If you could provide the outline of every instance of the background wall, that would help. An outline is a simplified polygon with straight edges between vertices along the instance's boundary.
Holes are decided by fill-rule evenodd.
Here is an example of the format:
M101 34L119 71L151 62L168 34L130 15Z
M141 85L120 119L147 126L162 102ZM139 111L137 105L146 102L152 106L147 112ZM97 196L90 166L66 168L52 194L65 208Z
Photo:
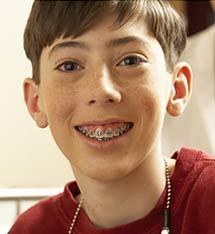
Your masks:
M214 23L215 17L214 13L209 0L198 1L194 0L169 0L169 1L176 10L181 13L186 17L187 21L187 32L189 36L190 36L206 28L212 24ZM210 2L215 1L215 0L210 0L212 1Z
M23 33L27 18L33 1L32 0L12 1L8 1L0 0L1 5L0 10L0 27L1 31L0 42L0 119L0 187L41 187L46 186L61 187L68 181L74 179L68 161L62 155L53 141L48 129L40 129L36 126L28 113L23 100L22 87L22 82L25 77L31 76L31 69L30 62L26 59L23 48Z

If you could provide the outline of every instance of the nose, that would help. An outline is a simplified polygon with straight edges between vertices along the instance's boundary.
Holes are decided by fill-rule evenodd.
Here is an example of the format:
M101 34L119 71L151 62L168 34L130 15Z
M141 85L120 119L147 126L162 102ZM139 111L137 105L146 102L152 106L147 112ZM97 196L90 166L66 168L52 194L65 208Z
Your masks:
M111 75L107 67L104 66L101 70L101 71L96 70L98 71L93 72L92 76L89 82L90 82L88 89L89 96L88 97L88 105L98 105L103 106L104 104L111 103L119 103L121 100L121 93L119 89L120 88L116 81Z

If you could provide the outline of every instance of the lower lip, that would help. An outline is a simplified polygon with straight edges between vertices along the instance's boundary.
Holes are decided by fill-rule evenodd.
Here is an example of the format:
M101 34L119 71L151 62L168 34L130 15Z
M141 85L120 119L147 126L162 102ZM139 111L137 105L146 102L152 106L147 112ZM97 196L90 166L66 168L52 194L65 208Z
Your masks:
M125 133L119 136L112 139L113 140L103 141L99 141L92 138L88 137L85 135L81 133L77 130L75 128L75 130L83 141L89 146L98 149L106 149L120 144L130 133L133 127L132 127Z

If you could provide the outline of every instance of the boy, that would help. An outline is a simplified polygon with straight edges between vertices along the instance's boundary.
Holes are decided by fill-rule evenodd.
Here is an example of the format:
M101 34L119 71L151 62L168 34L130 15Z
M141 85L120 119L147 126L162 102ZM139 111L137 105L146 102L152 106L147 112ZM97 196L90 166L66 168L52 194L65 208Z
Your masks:
M192 72L188 64L183 62L177 63L186 41L185 27L179 16L166 2L157 0L127 1L112 1L35 1L25 31L24 42L26 53L33 65L33 78L24 80L24 91L26 104L31 115L39 127L44 128L49 126L56 143L71 164L77 182L67 184L63 193L42 201L20 216L9 232L11 234L57 234L61 233L92 234L130 234L145 233L156 234L160 233L189 234L215 233L214 210L215 206L213 195L215 191L215 161L202 152L186 149L176 152L171 159L162 155L160 144L161 132L164 116L166 111L173 116L181 115L190 97Z

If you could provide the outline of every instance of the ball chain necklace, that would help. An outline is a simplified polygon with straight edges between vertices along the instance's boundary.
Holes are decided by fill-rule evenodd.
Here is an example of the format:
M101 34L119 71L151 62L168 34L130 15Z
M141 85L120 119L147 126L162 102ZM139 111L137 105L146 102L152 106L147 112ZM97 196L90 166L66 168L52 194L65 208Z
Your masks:
M164 157L165 169L166 185L167 191L166 204L163 213L163 227L161 233L162 234L170 234L170 206L171 194L171 190L170 173L168 163L166 159ZM81 197L81 199L79 202L78 207L77 207L73 218L69 228L68 234L72 234L72 233L74 226L79 214L83 201L83 197Z

